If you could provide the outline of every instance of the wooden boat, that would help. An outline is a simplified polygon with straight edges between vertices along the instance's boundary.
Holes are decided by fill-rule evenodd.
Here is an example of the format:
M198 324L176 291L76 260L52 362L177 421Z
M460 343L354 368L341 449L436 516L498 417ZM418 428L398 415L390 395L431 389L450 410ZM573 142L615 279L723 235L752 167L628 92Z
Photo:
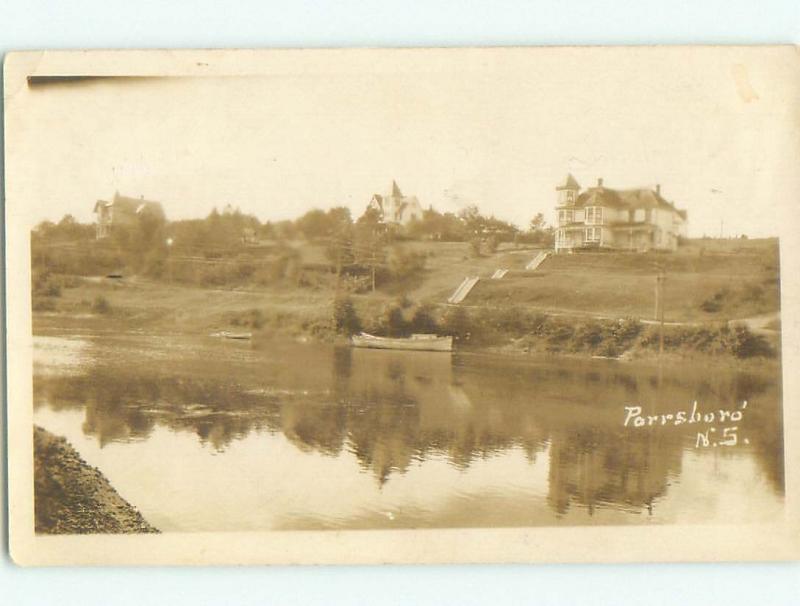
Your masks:
M252 338L252 333L248 332L238 332L220 331L222 332L212 333L211 336L214 337L242 340L248 340Z
M382 349L404 350L419 351L432 351L451 352L453 348L453 336L438 336L434 334L414 334L408 338L400 338L380 337L361 332L359 335L352 335L351 342L354 347Z

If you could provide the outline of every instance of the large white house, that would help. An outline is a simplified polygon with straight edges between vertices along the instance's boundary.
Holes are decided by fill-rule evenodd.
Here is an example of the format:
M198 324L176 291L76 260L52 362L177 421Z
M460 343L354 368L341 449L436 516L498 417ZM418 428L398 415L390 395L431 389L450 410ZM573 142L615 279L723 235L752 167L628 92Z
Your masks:
M392 180L392 185L391 192L385 195L378 194L374 194L369 203L367 208L376 210L379 213L380 219L383 223L390 223L406 225L414 219L421 220L423 217L423 210L416 196L404 196L401 192L396 182Z
M570 252L575 250L596 248L640 251L655 250L675 250L678 245L678 239L686 236L687 214L685 210L680 210L662 196L660 187L618 190L604 186L602 178L598 179L596 186L583 190L570 173L561 185L557 186L557 224L555 246L556 252Z

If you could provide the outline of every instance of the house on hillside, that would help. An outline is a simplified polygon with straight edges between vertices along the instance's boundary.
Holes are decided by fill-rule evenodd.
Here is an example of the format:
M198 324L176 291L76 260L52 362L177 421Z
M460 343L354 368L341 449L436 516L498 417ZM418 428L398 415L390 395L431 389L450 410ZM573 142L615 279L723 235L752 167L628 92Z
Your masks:
M662 196L659 184L653 189L645 188L620 190L605 187L602 178L598 179L596 186L583 190L571 174L557 188L557 223L555 247L557 253L588 249L608 249L638 251L659 250L673 251L677 248L679 238L686 236L687 214Z
M390 223L402 225L406 225L414 219L421 220L423 217L423 210L416 196L404 196L401 192L397 183L393 180L391 192L385 195L377 194L373 195L369 203L367 208L376 210L379 214L381 222L389 224Z
M164 221L165 215L162 205L158 202L148 201L141 198L134 198L123 196L116 192L112 201L98 200L94 207L96 226L96 239L108 238L114 227L135 225L141 215L149 215Z

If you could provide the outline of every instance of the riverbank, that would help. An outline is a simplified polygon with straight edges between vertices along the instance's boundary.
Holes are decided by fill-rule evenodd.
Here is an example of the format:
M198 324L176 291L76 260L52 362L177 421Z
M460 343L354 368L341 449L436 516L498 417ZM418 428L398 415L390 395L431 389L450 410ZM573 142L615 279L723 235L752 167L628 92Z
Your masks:
M378 294L336 296L325 291L209 289L139 280L83 279L52 299L50 308L34 310L34 333L84 332L117 334L134 333L205 335L226 331L252 333L254 341L281 338L307 342L335 342L362 330L376 335L403 336L414 333L435 333L455 336L457 348L515 354L540 353L588 358L647 359L659 356L660 328L650 320L640 320L634 317L593 316L583 313L551 312L503 301L497 304L455 306ZM664 329L664 355L733 362L780 360L780 334L779 313L774 311L765 316L771 323L751 327L752 318L679 323L669 318Z
M45 534L78 534L159 533L157 529L150 525L134 507L120 496L100 471L87 464L65 438L56 436L40 427L34 426L34 484L35 506L35 532Z

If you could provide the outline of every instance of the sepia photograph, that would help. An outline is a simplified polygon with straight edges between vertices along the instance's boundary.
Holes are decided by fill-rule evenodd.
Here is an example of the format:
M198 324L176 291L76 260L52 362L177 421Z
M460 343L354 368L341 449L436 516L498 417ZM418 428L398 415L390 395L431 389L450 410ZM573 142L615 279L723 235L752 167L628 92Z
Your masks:
M796 298L798 203L800 63L793 47L567 48L21 53L7 59L5 96L11 542L28 563L247 563L779 559L797 555L797 417L782 378L797 371Z

